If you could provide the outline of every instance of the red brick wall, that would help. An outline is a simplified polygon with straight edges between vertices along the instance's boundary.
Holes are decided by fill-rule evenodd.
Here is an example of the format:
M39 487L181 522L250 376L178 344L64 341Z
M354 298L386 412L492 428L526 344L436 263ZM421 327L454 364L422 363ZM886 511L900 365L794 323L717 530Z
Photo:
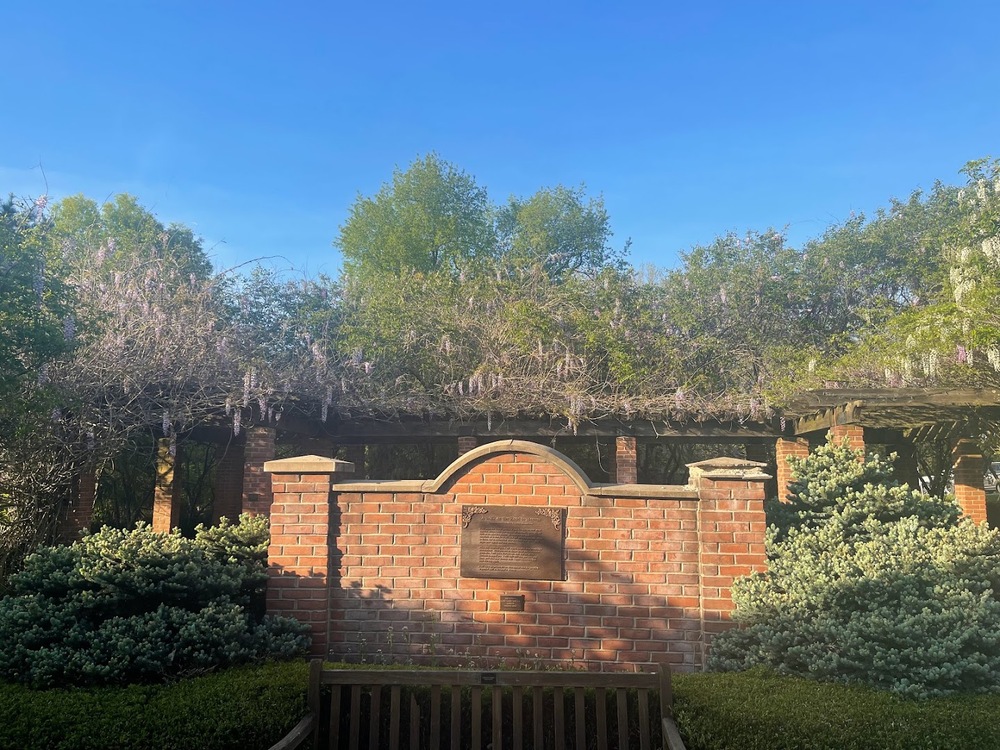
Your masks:
M716 479L712 469L701 469L702 500L692 487L621 489L590 486L564 457L546 448L524 443L501 443L481 447L449 468L453 472L445 482L344 482L333 485L328 516L324 513L320 477L275 477L269 611L291 614L317 625L326 618L324 564L330 563L329 640L320 641L333 658L397 661L447 665L552 664L602 670L635 670L665 661L685 670L701 666L706 640L729 620L729 586L734 576L763 567L763 479ZM460 574L461 508L464 503L566 508L565 580L546 581L463 578ZM500 611L500 595L524 594L525 612ZM318 541L328 532L333 542L327 560ZM760 470L738 461L756 478Z
M693 465L691 483L698 489L699 573L701 612L705 636L702 641L703 646L709 646L711 636L731 626L730 617L734 606L729 592L735 578L766 568L764 541L767 524L764 511L764 476L748 480L743 469L729 459L718 459Z

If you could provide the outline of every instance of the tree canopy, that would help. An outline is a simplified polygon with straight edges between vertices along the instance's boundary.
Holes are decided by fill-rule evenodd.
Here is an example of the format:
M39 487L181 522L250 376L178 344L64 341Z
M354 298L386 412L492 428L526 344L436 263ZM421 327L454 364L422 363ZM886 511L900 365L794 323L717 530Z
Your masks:
M129 442L181 435L200 424L228 425L236 435L250 423L274 424L288 411L321 421L333 414L499 419L527 414L559 420L570 429L602 417L679 421L713 419L766 421L787 394L830 381L858 384L1000 383L1000 166L987 160L969 164L965 187L941 185L890 204L870 218L854 216L801 247L793 247L779 229L730 233L682 252L675 268L635 270L627 261L628 243L613 245L608 213L601 197L559 185L495 203L470 174L431 154L396 172L373 196L359 196L334 240L345 261L339 278L294 279L259 268L216 275L199 239L186 226L166 226L130 195L100 203L75 195L49 208L44 199L0 205L0 396L0 497L6 505L0 524L34 528L82 466L106 467Z

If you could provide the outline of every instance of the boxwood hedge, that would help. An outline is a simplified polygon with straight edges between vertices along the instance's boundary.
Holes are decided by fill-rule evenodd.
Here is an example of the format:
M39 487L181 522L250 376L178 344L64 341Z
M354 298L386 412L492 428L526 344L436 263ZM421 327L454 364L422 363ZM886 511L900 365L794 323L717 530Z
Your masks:
M689 750L967 750L971 748L1000 748L1000 695L962 695L916 701L868 687L819 682L805 678L782 676L760 669L737 673L711 673L675 676L675 715Z
M282 737L306 712L307 664L303 661L237 667L221 672L182 680L169 684L36 690L22 685L0 684L0 745L1 749L48 750L182 750L189 748L210 748L214 750L265 750Z

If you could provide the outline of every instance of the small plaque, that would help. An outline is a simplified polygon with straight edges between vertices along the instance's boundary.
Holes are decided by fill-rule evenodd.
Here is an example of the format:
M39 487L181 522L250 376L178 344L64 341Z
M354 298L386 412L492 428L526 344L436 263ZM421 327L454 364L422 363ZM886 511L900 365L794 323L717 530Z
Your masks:
M481 506L467 505L462 508L461 554L461 574L466 577L533 580L563 580L565 509L504 506Z
M493 685L497 684L497 677L496 673L480 673L480 684L487 685Z
M500 600L500 611L524 612L525 608L525 595L501 595Z

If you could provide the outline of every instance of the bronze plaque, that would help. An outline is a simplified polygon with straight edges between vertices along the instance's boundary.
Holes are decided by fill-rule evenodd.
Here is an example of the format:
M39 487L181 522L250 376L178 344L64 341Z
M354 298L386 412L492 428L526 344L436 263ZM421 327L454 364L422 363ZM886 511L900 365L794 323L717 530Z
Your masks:
M504 506L464 505L462 510L461 559L461 575L467 577L507 579L563 580L565 509Z
M525 595L501 595L499 602L501 611L521 612L525 611Z

